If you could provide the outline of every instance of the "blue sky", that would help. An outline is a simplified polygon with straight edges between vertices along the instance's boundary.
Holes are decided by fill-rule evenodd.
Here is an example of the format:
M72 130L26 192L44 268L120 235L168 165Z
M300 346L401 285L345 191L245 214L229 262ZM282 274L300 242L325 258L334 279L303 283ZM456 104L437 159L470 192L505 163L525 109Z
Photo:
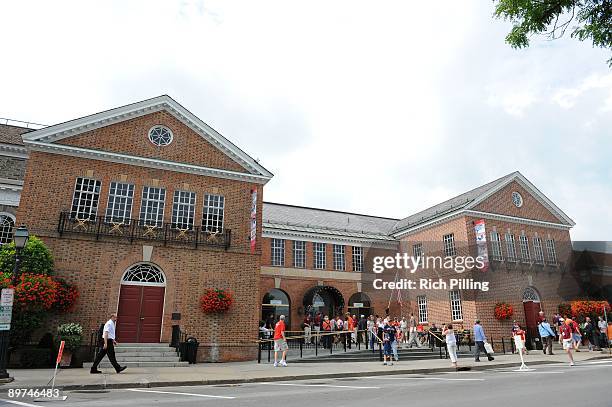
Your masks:
M510 24L492 19L493 2L476 0L456 2L369 2L213 1L145 2L2 2L0 38L11 39L3 42L1 117L52 124L157 95L167 93L257 159L276 175L265 188L265 200L400 218L518 169L578 223L571 234L574 240L611 240L612 220L609 209L612 198L612 72L607 66L608 52L568 38L552 42L535 37L529 50L513 50L503 42Z

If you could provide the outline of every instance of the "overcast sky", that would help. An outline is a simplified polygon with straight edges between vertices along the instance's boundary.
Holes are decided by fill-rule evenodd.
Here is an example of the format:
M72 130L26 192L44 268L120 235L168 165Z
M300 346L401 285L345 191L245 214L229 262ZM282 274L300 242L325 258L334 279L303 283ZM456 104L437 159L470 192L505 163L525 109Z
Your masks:
M605 65L609 53L569 38L551 42L535 38L529 50L513 50L503 42L510 24L492 19L492 1L405 2L315 1L162 1L99 2L25 1L0 2L2 48L0 117L52 124L167 93L267 167L275 176L266 186L264 200L401 218L518 169L575 221L573 240L612 240L612 71Z

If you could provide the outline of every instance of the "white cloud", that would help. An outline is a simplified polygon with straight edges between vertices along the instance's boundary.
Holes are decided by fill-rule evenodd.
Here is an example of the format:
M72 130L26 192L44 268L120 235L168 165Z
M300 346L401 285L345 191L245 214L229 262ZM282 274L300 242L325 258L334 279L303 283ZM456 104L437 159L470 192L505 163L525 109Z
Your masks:
M44 123L57 123L166 92L276 173L264 191L267 200L390 216L403 217L518 168L578 223L573 238L611 239L612 225L596 206L585 207L583 193L597 193L610 200L605 191L612 183L609 160L611 119L612 96L606 52L569 39L548 43L534 42L528 50L515 51L502 42L509 26L491 18L493 4L474 0L462 2L342 1L332 2L236 1L30 2L0 2L0 38L11 38L3 43L1 116Z

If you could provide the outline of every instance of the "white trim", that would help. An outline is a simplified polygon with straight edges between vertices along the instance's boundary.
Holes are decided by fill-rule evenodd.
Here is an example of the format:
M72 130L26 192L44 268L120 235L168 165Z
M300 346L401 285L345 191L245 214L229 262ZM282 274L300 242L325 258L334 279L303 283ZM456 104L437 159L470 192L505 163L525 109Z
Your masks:
M13 221L14 223L16 222L16 218L14 214L8 212L2 211L1 213L0 211L0 216L6 216L10 217Z
M320 280L332 280L355 281L363 281L363 276L367 273L347 271L333 271L322 269L285 267L277 266L262 266L260 268L260 275L272 277L293 278L308 278Z
M0 143L0 155L3 156L26 159L29 157L28 150L23 146L16 145L5 143Z
M514 181L515 181L525 189L540 203L544 206L561 221L566 223L571 226L575 226L575 222L540 191L528 180L523 176L520 172L516 171L513 177L509 178L495 187L489 190L466 206L465 209L469 210L475 207L482 202Z
M252 175L259 175L269 179L274 175L267 170L251 157L216 131L194 115L169 96L162 95L156 97L80 118L27 133L22 136L24 143L33 142L53 143L59 140L99 128L152 113L164 110L170 113L232 159L249 171Z
M162 268L156 264L152 262L137 262L130 265L122 274L120 280L120 285L131 285L148 286L167 287L167 277ZM126 274L133 268L140 265L146 265L151 266L155 268L163 275L164 279L164 283L139 282L135 282L129 281L127 282L123 281Z
M395 249L398 249L398 241L394 240L380 240L346 236L336 236L313 232L307 232L291 230L286 230L272 229L264 225L262 232L262 238L275 238L291 240L300 240L321 243L338 244L343 245L347 244L352 245L358 245L364 247Z
M563 224L524 218L517 217L492 213L469 210L464 210L465 215L468 216L482 217L495 220L508 221L508 222L526 224L536 226L548 227L552 228L568 230L573 227L570 225Z
M0 190L8 190L16 192L21 192L23 188L23 186L21 185L16 185L10 184L3 182L0 181Z
M144 167L213 177L252 182L260 184L265 184L271 177L231 171L161 160L142 157L133 156L125 154L94 150L63 145L34 141L26 141L26 144L30 146L31 150L53 153L77 157Z

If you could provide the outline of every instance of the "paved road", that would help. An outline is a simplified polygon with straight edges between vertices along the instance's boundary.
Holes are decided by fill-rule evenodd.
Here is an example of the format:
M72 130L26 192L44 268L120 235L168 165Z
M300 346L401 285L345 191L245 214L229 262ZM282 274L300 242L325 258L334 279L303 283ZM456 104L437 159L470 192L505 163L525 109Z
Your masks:
M176 407L206 406L232 407L245 406L254 407L275 405L285 407L310 406L320 404L335 406L365 407L392 405L402 406L409 402L420 402L429 407L444 406L530 407L582 405L592 407L612 407L612 394L609 390L612 367L612 360L584 362L571 368L566 364L536 365L532 371L520 372L509 368L482 371L421 375L400 375L357 378L259 383L234 385L172 387L144 389L127 389L102 392L67 392L68 399L64 402L45 403L48 405L90 407L139 406L151 407L172 405ZM8 400L2 399L0 406L41 406L30 399Z

